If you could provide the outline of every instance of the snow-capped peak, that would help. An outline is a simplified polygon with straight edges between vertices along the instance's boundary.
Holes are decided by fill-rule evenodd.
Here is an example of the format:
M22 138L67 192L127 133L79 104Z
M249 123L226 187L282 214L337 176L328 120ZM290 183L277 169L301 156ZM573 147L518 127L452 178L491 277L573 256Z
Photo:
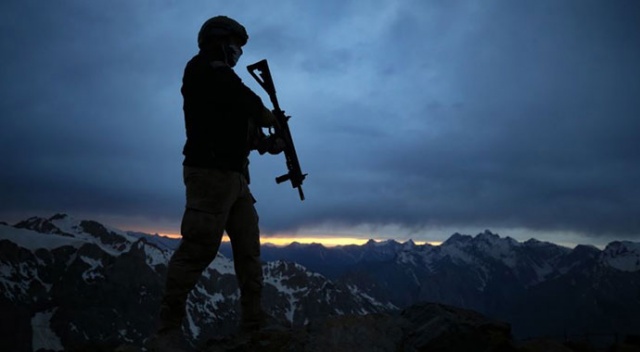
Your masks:
M442 246L446 246L451 245L465 243L473 240L473 237L469 235L464 235L456 232L452 235L444 242L443 241Z
M411 250L415 248L416 246L415 242L411 239L409 239L409 240L403 243L402 244L402 249L405 250Z
M94 243L111 254L116 255L128 250L137 239L123 231L103 225L93 220L78 220L66 214L58 213L49 218L33 217L15 224L14 228L30 230L42 234L57 235L63 237L71 238L85 242Z
M483 258L492 258L501 262L511 268L514 268L517 264L517 258L516 247L523 245L510 237L501 238L499 235L495 234L488 230L485 231L473 237L469 235L464 235L455 233L441 245L441 253L450 257L454 262L465 263L477 262Z
M603 262L616 269L623 271L632 272L640 270L640 243L638 243L627 241L614 241L607 245L602 254Z
M7 225L0 225L0 240L7 240L31 251L34 251L38 249L45 249L50 250L65 246L70 246L78 248L86 242L71 237L63 236L54 236L43 234L39 232L25 228L18 228Z

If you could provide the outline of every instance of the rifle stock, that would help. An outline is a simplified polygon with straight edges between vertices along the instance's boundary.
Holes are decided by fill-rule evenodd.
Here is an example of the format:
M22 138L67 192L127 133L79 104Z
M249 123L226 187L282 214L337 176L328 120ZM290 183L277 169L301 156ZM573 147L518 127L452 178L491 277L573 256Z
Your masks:
M267 60L265 59L247 66L247 68L252 77L256 80L269 96L271 102L273 106L272 111L276 118L276 122L274 126L274 135L280 138L284 141L285 146L283 151L285 156L286 164L288 171L286 174L279 176L275 179L278 184L289 181L293 188L297 188L301 200L305 199L302 188L302 184L307 174L302 173L300 165L288 124L289 116L286 116L284 112L280 107L277 99L275 86L270 72Z

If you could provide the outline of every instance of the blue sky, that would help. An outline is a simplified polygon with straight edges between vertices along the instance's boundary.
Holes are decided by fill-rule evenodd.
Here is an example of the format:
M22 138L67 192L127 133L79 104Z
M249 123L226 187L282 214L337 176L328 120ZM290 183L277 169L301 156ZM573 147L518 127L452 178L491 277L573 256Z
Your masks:
M184 133L180 89L183 66L197 51L196 34L205 19L223 13L245 24L251 38L235 71L268 103L267 98L243 67L264 58L269 60L282 107L288 113L303 171L309 173L304 188L307 199L303 203L287 184L276 185L273 179L286 171L282 156L252 156L252 185L264 235L328 235L441 241L454 232L473 233L488 229L520 239L535 237L556 242L602 244L614 239L638 239L640 235L640 98L640 3L632 1L347 1L123 1L95 2L66 0L53 2L25 0L0 3L0 39L1 117L0 220L12 222L34 215L46 216L58 212L99 220L121 228L177 233L184 203L181 167Z

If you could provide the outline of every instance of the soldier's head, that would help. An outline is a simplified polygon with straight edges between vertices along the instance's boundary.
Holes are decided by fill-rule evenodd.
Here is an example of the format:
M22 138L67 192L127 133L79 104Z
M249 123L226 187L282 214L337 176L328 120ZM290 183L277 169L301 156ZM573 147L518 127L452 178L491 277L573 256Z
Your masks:
M233 19L226 16L215 16L206 21L202 26L198 34L198 45L201 50L222 50L223 58L228 65L233 68L242 54L242 48L247 42L249 38L245 27Z

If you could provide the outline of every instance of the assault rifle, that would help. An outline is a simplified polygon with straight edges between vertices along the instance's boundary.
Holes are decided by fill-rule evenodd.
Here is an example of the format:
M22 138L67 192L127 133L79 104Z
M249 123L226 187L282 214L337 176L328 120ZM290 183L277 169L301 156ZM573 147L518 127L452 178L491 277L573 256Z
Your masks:
M272 111L276 118L276 122L274 126L274 131L269 130L270 135L267 137L272 139L280 138L284 143L284 153L288 172L282 176L276 177L275 181L279 184L286 181L290 181L293 188L297 188L301 200L305 199L303 191L301 186L307 174L303 174L301 169L288 124L290 116L286 116L283 110L281 110L276 95L276 91L269 68L267 60L265 59L247 66L247 68L252 77L256 80L269 96L273 106Z

